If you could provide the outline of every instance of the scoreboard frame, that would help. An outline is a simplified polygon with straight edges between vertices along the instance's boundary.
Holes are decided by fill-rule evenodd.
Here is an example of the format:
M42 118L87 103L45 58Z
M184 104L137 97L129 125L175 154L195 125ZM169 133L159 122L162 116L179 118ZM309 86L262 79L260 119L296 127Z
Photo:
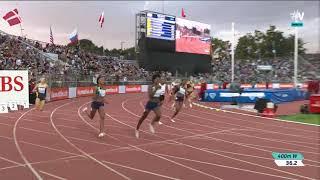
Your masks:
M146 17L145 24L146 32L144 33L146 33L145 37L148 38L163 40L172 41L176 41L176 22L174 26L173 37L174 38L170 39L163 37L155 37L149 36L147 35L148 31L147 27L148 27L147 25L148 21L148 17L147 15L148 13L157 14L161 15L166 16L174 17L175 19L175 23L177 18L177 17L173 15L166 14L153 11L145 10L147 11L143 11L141 12L145 13L145 19Z

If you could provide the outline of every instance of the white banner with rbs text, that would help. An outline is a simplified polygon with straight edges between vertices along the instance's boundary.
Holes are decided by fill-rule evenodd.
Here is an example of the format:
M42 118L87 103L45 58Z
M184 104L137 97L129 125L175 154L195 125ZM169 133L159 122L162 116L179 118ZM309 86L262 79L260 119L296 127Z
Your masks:
M26 70L0 70L0 112L4 112L8 111L8 107L11 110L17 110L17 105L22 105L26 108L30 107L29 106L29 98L28 77L28 71Z

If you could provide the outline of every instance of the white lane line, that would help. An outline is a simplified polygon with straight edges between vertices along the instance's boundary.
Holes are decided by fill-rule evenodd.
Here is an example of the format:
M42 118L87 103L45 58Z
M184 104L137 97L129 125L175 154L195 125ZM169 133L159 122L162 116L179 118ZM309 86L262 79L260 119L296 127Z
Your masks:
M243 143L239 143L239 145L243 145L250 146L259 147L266 148L277 149L281 150L285 149L289 151L296 152L300 152L312 154L319 156L320 153L311 152L302 150L298 150L294 149L283 148L268 146L257 145L253 144ZM264 150L267 151L269 150ZM306 160L308 159L303 159ZM270 150L269 152L271 152Z
M67 180L67 179L54 175L50 173L48 173L44 171L39 170L41 171L40 172L47 175L55 178L61 180Z
M0 160L1 159L8 162L18 165L20 165L22 164L8 159L0 156Z
M109 164L114 165L116 166L125 168L141 172L148 174L154 175L160 177L168 179L176 180L180 180L177 178L175 178L167 176L152 172L148 171L135 168L128 166L123 165L111 162L103 160L103 162Z
M317 143L305 142L297 141L293 141L291 140L286 142L295 142L300 144L313 145L317 145ZM261 133L262 131L261 130L257 130L248 128L246 131L248 131L249 133L249 131ZM281 139L277 139L271 138L275 140L286 141L286 140ZM270 134L274 134L276 133L268 132ZM236 133L238 132L233 132Z
M56 159L52 160L41 161L29 163L33 165L39 164L43 164L53 162L62 161L60 160L65 160L75 158L77 157L78 158L88 159L84 156L82 155L79 155L75 156L70 156ZM22 164L15 162L15 164L19 164L20 165L9 166L1 168L0 167L0 171L7 169L10 169L18 167L24 167L27 165L23 164Z
M228 112L229 113L241 115L253 117L265 119L278 121L292 123L307 125L311 126L315 126L320 127L320 125L311 124L300 122L291 121L285 120L274 118L264 117L248 114L237 112L226 110L224 110L224 112ZM214 108L212 109L217 110L217 108L210 107L198 104L199 103L192 103L195 105L200 107L209 108ZM315 133L315 131L310 131L313 132ZM294 128L289 128L292 129ZM296 129L295 127L294 129Z
M1 170L12 168L10 167L24 167L28 164L24 164L11 160L8 159L0 156L0 159L4 160L11 163L15 164L15 166L11 166L3 168L0 169ZM46 174L56 178L57 179L65 180L67 179L54 175L44 171L39 170L40 173ZM29 163L32 164L36 164L34 163Z
M269 167L247 161L242 160L240 159L234 158L217 153L208 151L200 148L186 144L173 140L170 141L180 144L190 148L205 152L223 157L237 161L243 162L252 165L262 167L268 169L272 169L270 170L281 172L286 174L290 174L291 175L308 179L313 179L311 178L297 174L292 173ZM123 109L129 113L137 117L138 117L138 115L128 110L124 107L124 103L128 101L130 99L126 99L122 104ZM217 139L218 138L211 138L213 139ZM224 141L221 139L218 140L222 141L220 140ZM135 97L134 99L136 99ZM155 136L157 136L156 134ZM209 136L208 138L210 138ZM231 143L233 143L232 141ZM234 144L236 144L235 142Z
M308 179L312 179L312 180L314 179L306 176L303 176L298 174L290 173L291 172L284 171L277 169L266 166L260 165L261 164L254 163L247 161L236 158L231 157L217 153L209 151L186 144L175 141L172 141L186 146L187 147L201 151L220 156L237 161L238 161L252 165L262 167L268 169L272 169L270 170L281 172L287 174L288 174L302 178Z
M38 180L43 180L41 176L39 174L32 166L24 155L18 142L17 137L17 128L18 124L22 117L26 115L28 113L34 109L31 109L29 110L24 113L17 119L13 128L13 135L14 141L16 148L24 162L27 166L32 172Z
M209 138L210 140L214 140L221 141L229 143L238 145L243 146L247 148L252 148L258 150L268 152L272 152L264 149L262 149L249 146L245 146L247 145L243 143L236 143L220 139L210 137L206 136L201 136L207 139ZM313 154L320 154L320 153L318 153L306 151L302 150L304 151L300 151L300 152ZM314 161L308 159L304 159L307 161L314 162ZM266 147L274 148L275 147L267 146L263 146ZM197 118L199 118L203 119L202 117L198 117L194 116ZM291 149L293 151L299 151L297 150L293 150ZM243 127L245 126L240 126ZM242 129L245 130L247 129ZM229 132L232 133L234 132ZM286 149L289 150L290 150L290 149ZM167 107L166 109L168 109ZM278 149L280 149L279 147Z
M108 166L87 153L81 149L79 148L71 142L58 130L53 121L53 115L58 109L63 107L72 103L72 102L64 104L60 106L59 106L53 110L50 116L50 120L51 124L55 130L60 136L63 139L69 144L77 150L83 154L90 159L102 166L114 173L125 179L130 180L132 179L130 178Z
M70 152L54 148L48 147L49 146L44 146L37 144L32 143L24 141L18 141L21 143L31 145L37 147L43 148L44 149L48 149L54 151L63 153L71 155L79 155L71 152ZM7 139L12 140L13 138L2 136L0 136L0 138L4 138Z
M200 124L187 121L181 120L183 119L175 118L179 121L176 122L180 122L181 121L185 123L191 123L197 125L195 126L200 126L215 130L219 130L219 128L217 128L211 127L207 125L207 126ZM267 132L273 134L279 134L279 133L275 132L262 130L258 129L252 129L249 127L246 128L248 129L244 131L248 131L263 132ZM294 141L290 141L277 139L273 139L271 140L283 141L287 142L291 142L295 143L296 146L298 144L296 143L303 144L307 144L314 145L315 143L300 142ZM169 110L171 109L168 108L164 108ZM231 132L233 134L237 132ZM280 133L280 135L281 134L283 133ZM284 134L287 135L289 134ZM243 127L242 125L241 127Z
M259 159L262 159L274 161L274 159L272 158L268 158L260 156L257 156L245 154L232 152L228 151L216 150L208 148L201 148L203 149L215 152L219 152L228 154L232 154L242 156L251 157ZM314 167L320 167L320 166L307 164L303 164L306 165ZM308 160L311 162L319 163L320 162Z
M183 160L187 161L194 162L198 163L203 164L214 166L222 167L224 168L237 170L247 172L251 172L249 173L264 175L274 177L285 179L289 179L291 180L295 178L290 178L276 175L272 174L265 173L256 171L253 171L246 169L239 168L230 166L226 166L221 164L217 164L208 162L202 161L191 159L175 156L168 155L159 153L156 154L159 154L161 156L171 157L171 158Z
M199 170L193 168L182 164L166 158L160 156L145 150L133 145L126 143L127 144L131 147L139 150L148 154L159 158L170 162L177 165L181 166L190 170L192 170L201 174L217 179L222 180L222 179L212 175ZM91 127L97 131L99 131L98 129L90 124L86 121L84 119L80 113L80 109L86 104L83 104L83 105L79 107L78 112L79 117L87 124ZM108 114L106 113L107 116L116 121L120 123L120 124L124 124L125 126L132 127L132 126L126 124L120 121L119 121ZM121 140L118 141L122 142Z
M228 134L224 133L221 134L232 135L230 136L234 135L254 138L258 139L262 139L267 141L276 142L280 142L284 144L286 144L308 148L312 149L319 150L319 148L307 146L301 145L298 144L293 141L278 140L278 139L265 138L253 136L248 135L240 133L234 132L228 132ZM179 130L185 130L181 128L178 129L173 127L172 127L164 125L167 127L172 128ZM140 105L143 109L142 101L140 101ZM163 114L161 115L169 118L170 118L170 117ZM201 124L195 123L198 127ZM220 130L222 129L214 128L216 130ZM181 120L177 118L176 118L179 122ZM192 131L185 131L190 133ZM289 143L292 142L294 143ZM168 109L167 107L166 109ZM209 126L208 128L210 128Z
M121 148L122 146L113 145L99 142L87 140L79 138L78 138L71 136L64 136L71 139L87 142L88 142L92 143L97 144L108 146L112 146L117 148ZM57 136L57 134L52 133L38 130L30 128L20 127L18 128L21 129L22 129L35 132L47 134L55 136ZM11 126L13 125L8 124L0 123L2 125Z
M281 144L285 144L292 145L298 147L308 148L310 149L319 150L319 148L313 147L302 145L295 143L293 143L293 141L277 140L270 138L264 138L255 136L247 135L242 133L232 132L231 134L227 134L223 133L226 135L235 136L240 136L252 138L257 139L259 139L272 142L280 142Z
M263 132L268 132L276 134L286 135L287 136L298 137L304 139L316 140L315 139L314 137L308 137L297 135L285 133L275 132L277 131L271 131L255 128L245 126L241 125L234 124L221 121L218 121L207 118L199 117L201 116L196 116L194 115L181 112L179 113L182 114L196 118L201 119L208 121L219 123L227 124L231 126L244 127L246 127L248 129L254 129ZM209 113L210 115L219 117L232 119L237 120L241 120L243 119L236 118L225 116L223 116L215 114ZM285 127L280 127L283 128L287 128ZM168 109L167 107L166 109ZM279 127L278 125L277 127Z

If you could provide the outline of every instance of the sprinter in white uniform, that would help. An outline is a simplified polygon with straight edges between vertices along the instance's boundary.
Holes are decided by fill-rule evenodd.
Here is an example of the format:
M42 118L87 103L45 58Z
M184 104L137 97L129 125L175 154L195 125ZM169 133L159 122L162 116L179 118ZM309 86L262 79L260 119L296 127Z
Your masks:
M161 82L159 84L161 87L160 91L159 89L160 97L160 106L162 106L164 102L165 98L165 95L167 91L167 85L165 83L164 79L161 79ZM160 120L159 123L158 121L159 125L163 124Z
M183 81L180 86L179 86L174 89L175 101L175 112L171 118L171 121L174 122L175 122L174 118L175 118L178 113L179 113L181 109L184 104L184 102L186 98L186 91L184 87L185 87L186 81Z

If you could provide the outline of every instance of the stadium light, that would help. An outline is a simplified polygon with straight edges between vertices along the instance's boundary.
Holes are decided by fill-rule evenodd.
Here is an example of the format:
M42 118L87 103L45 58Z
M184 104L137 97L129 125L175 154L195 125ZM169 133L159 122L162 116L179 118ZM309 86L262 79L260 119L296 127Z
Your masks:
M232 38L231 51L232 65L231 69L232 68L231 82L234 82L234 50L235 36L234 24L236 23L232 22Z
M300 12L297 10L292 13L290 13L291 19L294 21L292 22L291 23L291 27L294 27L295 31L294 48L294 78L293 76L295 87L296 87L298 83L297 81L298 67L298 29L299 27L303 27L303 23L302 21L304 16L304 12Z
M122 51L123 49L123 44L127 42L122 41L120 42L121 48Z

